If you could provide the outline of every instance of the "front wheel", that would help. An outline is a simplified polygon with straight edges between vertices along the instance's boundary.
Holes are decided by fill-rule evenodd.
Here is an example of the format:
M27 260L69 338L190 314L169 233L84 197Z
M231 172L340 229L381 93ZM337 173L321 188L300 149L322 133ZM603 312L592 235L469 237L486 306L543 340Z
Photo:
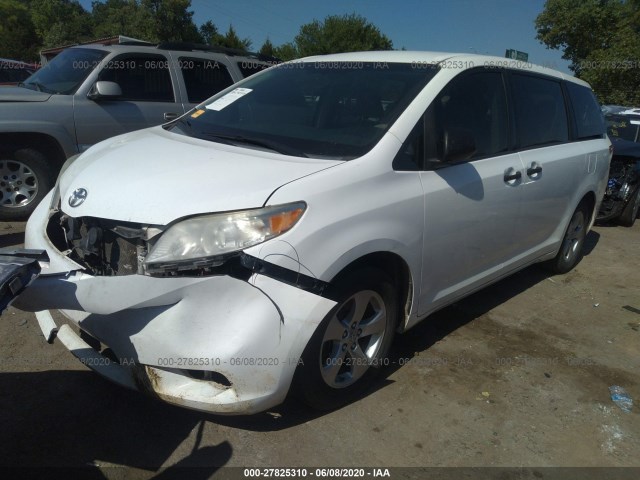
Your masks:
M28 217L52 187L53 180L50 167L45 156L38 151L30 148L24 148L10 152L0 153L0 220L20 220Z
M587 224L589 216L587 208L582 203L575 211L572 216L565 234L559 251L556 257L547 264L553 272L560 274L566 273L573 269L581 259L583 255L583 250L584 240L586 236Z
M329 410L337 408L355 399L373 380L382 366L388 362L387 354L393 338L398 318L398 306L397 293L390 278L382 271L375 269L364 269L347 275L337 282L335 297L337 304L322 321L306 347L294 379L294 387L306 404L320 410Z

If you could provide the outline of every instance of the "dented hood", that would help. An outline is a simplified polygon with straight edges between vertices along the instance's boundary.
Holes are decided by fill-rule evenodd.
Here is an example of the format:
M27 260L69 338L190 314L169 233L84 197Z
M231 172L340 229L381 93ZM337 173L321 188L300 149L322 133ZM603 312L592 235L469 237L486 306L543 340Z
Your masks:
M59 185L62 211L74 217L89 216L124 221L163 225L182 217L198 214L254 208L262 206L274 190L287 183L341 163L337 161L292 157L250 148L243 148L197 139L166 131L159 126L113 138L100 143L90 149L69 166L61 176ZM77 189L83 189L82 201L70 202L70 198Z

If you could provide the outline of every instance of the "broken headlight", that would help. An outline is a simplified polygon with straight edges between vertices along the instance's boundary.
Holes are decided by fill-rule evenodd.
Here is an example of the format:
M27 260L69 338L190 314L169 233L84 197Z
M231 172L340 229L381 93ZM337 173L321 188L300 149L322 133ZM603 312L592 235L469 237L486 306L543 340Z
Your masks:
M218 266L224 263L227 257L244 249L258 244L282 234L292 228L300 219L306 208L304 201L289 204L227 213L199 216L180 221L167 229L150 250L145 259L145 268L149 273L182 270L191 270Z

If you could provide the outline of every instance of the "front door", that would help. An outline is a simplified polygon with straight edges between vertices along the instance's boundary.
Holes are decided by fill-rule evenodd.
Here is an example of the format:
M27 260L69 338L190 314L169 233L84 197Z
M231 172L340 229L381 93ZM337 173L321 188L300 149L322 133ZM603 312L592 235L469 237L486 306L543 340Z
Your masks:
M162 124L184 113L182 104L176 101L177 92L174 88L175 79L172 80L172 71L169 67L169 57L160 54L122 54L104 61L104 67L98 76L98 80L117 82L122 91L122 97L111 100L91 100L84 95L76 95L74 108L77 142L81 151L98 142L113 136L148 127Z

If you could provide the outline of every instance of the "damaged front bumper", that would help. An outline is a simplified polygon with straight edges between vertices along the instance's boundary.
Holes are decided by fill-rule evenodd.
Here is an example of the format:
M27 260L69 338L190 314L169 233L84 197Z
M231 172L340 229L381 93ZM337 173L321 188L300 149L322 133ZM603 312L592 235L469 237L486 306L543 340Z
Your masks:
M51 258L49 264L42 264L43 272L15 301L15 307L35 312L45 338L52 343L56 337L85 365L111 380L126 387L147 392L167 402L189 408L222 414L250 414L265 410L282 402L286 396L304 348L318 325L336 302L267 276L254 273L246 280L224 275L159 278L135 274L117 277L93 276L79 270L60 272L61 265L71 266L70 260L53 248L45 235L46 209L37 209L27 228L26 243L29 247L47 249ZM51 310L60 310L67 320L55 322Z

